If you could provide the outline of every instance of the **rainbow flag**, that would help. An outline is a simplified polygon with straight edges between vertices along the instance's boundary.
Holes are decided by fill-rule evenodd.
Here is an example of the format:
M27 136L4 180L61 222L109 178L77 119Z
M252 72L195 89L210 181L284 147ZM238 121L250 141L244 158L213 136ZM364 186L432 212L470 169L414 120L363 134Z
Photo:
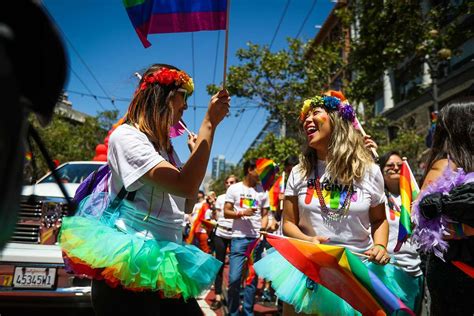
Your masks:
M399 251L402 245L412 233L411 212L411 207L412 203L416 198L420 190L416 181L406 160L404 160L400 172L400 182L399 180L400 190L401 204L400 211L399 230L398 235L397 244L394 249L394 253L395 252Z
M196 231L198 227L200 227L203 222L205 219L205 214L206 212L210 207L208 203L203 203L196 217L196 218L193 222L188 236L185 241L186 243L191 244L192 244L194 237Z
M147 38L148 34L166 33L189 32L208 30L221 30L226 29L227 9L227 0L123 0L128 15L136 32L145 48L152 46Z
M273 184L275 180L275 178L279 170L278 166L275 164L273 160L265 158L258 158L256 161L256 171L259 176L260 180L265 191L269 190Z
M363 264L359 258L343 247L331 245L316 244L292 238L266 234L267 240L288 262L315 282L324 286L344 300L364 315L380 315L391 314L398 310L403 310L410 314L415 315L407 306L386 287L378 277Z
M254 265L253 267L256 258L256 254L255 250L260 242L260 238L257 238L256 240L249 244L249 245L246 250L245 255L247 258L247 264L248 274L246 280L246 285L250 285L256 276L256 271L255 273Z
M284 191L283 186L284 185L282 176L280 176L275 182L270 189L268 193L269 197L269 201L270 209L271 211L275 211L278 209L279 197L279 193Z

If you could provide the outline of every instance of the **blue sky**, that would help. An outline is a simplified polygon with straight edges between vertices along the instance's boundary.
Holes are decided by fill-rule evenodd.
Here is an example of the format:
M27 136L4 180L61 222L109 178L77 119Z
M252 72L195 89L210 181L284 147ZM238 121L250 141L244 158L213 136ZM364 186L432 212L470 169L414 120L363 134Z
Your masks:
M121 116L124 114L137 83L134 72L140 72L153 63L167 63L177 66L193 76L195 84L195 96L190 99L190 108L184 113L184 120L191 130L197 131L210 98L205 89L206 85L213 82L219 84L222 80L225 31L211 31L190 33L152 34L147 38L153 45L145 50L131 24L121 0L43 0L43 4L58 26L63 37L70 64L69 78L65 88L74 109L95 116L98 111L118 109ZM269 45L276 34L272 47L273 52L285 48L287 37L295 37L299 32L299 37L306 40L314 37L318 31L318 25L322 25L334 4L332 0L232 0L231 5L228 62L228 66L239 64L234 52L238 49L246 47L247 42ZM237 112L232 106L245 106L245 100L238 100L234 98L231 104L232 115L224 120L218 128L210 158L225 154L226 160L236 164L259 132L268 115L264 109L259 109L252 105L243 112L242 116L234 116ZM179 156L184 161L189 155L186 145L185 135L172 140ZM286 13L277 34L276 29L287 6ZM307 20L303 23L312 6L313 8ZM107 97L118 99L113 104ZM193 65L193 45L194 47L194 68ZM200 108L193 109L193 104Z

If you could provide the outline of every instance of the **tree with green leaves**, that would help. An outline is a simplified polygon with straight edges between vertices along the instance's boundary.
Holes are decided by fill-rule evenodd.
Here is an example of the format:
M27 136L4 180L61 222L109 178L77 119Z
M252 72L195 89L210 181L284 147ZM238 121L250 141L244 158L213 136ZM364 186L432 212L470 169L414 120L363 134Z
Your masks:
M286 124L286 130L291 134L296 134L298 114L303 99L310 97L327 89L328 80L341 65L337 43L325 46L314 46L311 41L306 42L296 39L288 39L288 48L273 53L269 47L248 43L246 48L238 49L236 55L241 64L229 67L226 87L231 95L249 100L266 109L272 118ZM208 91L211 95L219 88L215 85L208 85Z
M54 114L50 123L45 127L41 127L35 116L31 116L29 121L38 132L42 140L52 159L56 159L61 163L80 160L91 160L95 154L95 148L98 144L103 143L112 122L117 122L118 111L105 111L100 113L95 117L86 117L83 123L74 121L67 117L59 114ZM46 163L37 146L33 141L32 143L32 156L35 160L36 168L36 174L31 176L34 179L43 176L48 170Z

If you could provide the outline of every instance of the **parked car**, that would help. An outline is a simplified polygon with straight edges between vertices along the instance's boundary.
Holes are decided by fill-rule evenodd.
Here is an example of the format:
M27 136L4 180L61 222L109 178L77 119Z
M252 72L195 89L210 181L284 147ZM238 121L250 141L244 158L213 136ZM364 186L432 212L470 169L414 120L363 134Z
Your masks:
M67 214L68 207L65 199L51 173L48 173L33 185L24 186L20 203L20 213L15 231L10 241L0 253L0 313L3 307L25 306L48 307L90 307L90 280L77 278L65 271L64 264L61 251L57 243L57 238L61 225L63 216ZM73 197L80 183L91 173L106 162L76 161L60 165L57 169L60 179L69 195Z

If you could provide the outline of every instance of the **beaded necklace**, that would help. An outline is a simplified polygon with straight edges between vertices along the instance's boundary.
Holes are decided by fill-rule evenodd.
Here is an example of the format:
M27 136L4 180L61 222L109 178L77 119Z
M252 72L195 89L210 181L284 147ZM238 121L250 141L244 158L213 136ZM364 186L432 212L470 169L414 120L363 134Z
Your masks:
M330 221L340 221L348 215L350 205L353 192L353 185L351 184L347 190L347 194L344 201L343 205L338 209L332 209L327 207L323 196L321 191L320 182L320 178L318 174L317 165L316 167L316 177L315 186L317 194L320 204L322 213L325 214L326 218Z

